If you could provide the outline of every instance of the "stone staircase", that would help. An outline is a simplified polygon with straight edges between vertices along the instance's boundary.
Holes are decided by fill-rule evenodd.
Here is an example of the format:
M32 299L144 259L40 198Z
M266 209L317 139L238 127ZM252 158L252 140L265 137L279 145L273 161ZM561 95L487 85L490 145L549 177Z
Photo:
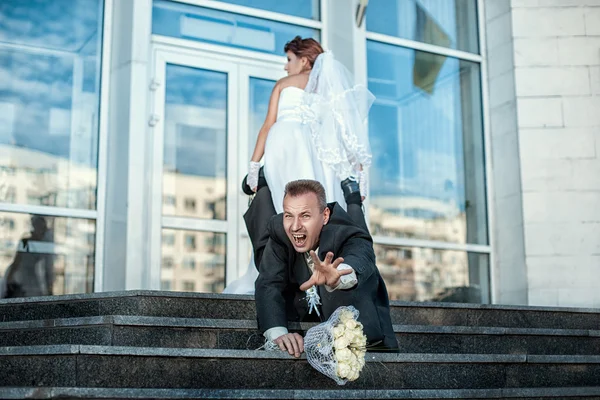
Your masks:
M216 399L323 399L327 398L446 399L600 399L600 310L502 306L469 304L393 302L392 319L401 350L400 354L368 353L366 366L358 380L341 387L311 368L305 358L295 359L281 352L255 351L264 342L256 327L254 303L252 296L241 296L142 291L0 300L0 399L38 398L145 399L205 398ZM290 327L301 332L313 324L297 324Z

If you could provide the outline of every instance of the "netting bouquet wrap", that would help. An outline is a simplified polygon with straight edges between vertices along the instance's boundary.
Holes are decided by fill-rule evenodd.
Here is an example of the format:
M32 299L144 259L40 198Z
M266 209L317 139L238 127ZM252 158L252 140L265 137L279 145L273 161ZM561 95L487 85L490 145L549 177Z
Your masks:
M343 385L349 381L356 380L365 364L365 358L367 339L363 332L363 326L357 319L360 312L350 305L337 308L327 321L309 329L304 337L304 348L309 363L318 371L335 381L339 385Z

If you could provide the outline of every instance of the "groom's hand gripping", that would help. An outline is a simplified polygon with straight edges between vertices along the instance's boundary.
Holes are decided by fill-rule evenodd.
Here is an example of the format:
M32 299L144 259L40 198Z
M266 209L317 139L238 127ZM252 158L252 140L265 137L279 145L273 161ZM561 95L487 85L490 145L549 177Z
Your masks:
M277 344L282 351L287 351L291 355L298 358L303 351L304 353L304 346L303 339L301 335L297 333L289 333L280 336L273 341Z

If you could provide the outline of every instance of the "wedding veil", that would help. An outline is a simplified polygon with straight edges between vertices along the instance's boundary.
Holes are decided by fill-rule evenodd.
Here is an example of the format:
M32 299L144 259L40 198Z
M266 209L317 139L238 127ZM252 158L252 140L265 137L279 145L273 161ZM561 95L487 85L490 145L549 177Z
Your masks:
M312 122L311 128L313 141L319 160L333 169L338 177L342 180L351 176L358 177L360 169L366 169L370 166L372 157L368 137L367 117L369 110L375 99L372 93L363 85L355 85L351 74L341 63L336 60L331 52L327 51L318 56L309 77L308 83L305 89L307 105L319 115L318 120Z

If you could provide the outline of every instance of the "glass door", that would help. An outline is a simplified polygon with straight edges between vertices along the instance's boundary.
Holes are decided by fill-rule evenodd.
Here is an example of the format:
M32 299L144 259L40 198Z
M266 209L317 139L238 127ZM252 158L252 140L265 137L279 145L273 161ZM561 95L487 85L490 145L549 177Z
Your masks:
M240 84L239 95L239 102L240 106L239 113L239 165L238 174L240 183L247 173L248 165L253 152L258 134L267 114L271 92L277 80L285 76L283 66L239 64L239 80ZM251 258L252 252L251 244L243 220L241 220L237 237L238 256L239 262L236 269L232 268L229 283L246 272ZM239 219L248 208L248 197L242 192L238 199Z
M155 53L155 71L152 86L154 90L154 106L150 122L153 126L154 142L152 181L152 239L150 282L152 289L198 292L219 292L224 288L227 263L237 263L235 239L237 217L236 185L229 173L237 170L237 129L238 97L237 64L223 60L179 52L157 49Z
M249 61L198 51L181 51L156 47L154 54L154 76L151 85L154 98L150 121L152 128L154 148L152 156L152 215L150 285L152 289L220 293L224 286L246 271L250 257L250 247L242 215L247 210L248 198L241 190L240 183L246 172L251 150L265 115L271 90L275 82L284 73L282 69L268 65L249 65Z

